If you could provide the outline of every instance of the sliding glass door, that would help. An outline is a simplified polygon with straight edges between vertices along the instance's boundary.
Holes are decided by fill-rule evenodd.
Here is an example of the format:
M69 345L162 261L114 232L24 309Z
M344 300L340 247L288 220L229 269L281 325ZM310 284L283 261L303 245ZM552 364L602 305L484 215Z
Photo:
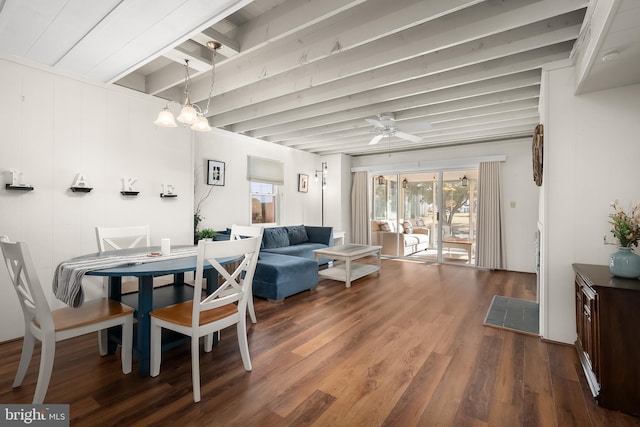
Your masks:
M430 261L475 265L475 245L477 186L477 170L460 170L376 175L372 177L372 186L373 192L372 203L371 238L372 244L382 246L382 254L388 256L417 258Z
M443 172L442 199L441 229L440 250L443 261L475 265L475 239L477 219L477 171L464 170Z

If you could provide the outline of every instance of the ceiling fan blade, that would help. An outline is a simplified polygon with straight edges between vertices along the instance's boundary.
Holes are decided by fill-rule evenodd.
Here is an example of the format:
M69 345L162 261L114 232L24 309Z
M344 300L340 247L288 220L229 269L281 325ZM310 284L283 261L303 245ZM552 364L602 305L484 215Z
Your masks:
M365 121L377 128L384 128L385 126L383 123L376 119L366 118Z
M400 131L395 131L394 135L400 138L413 142L419 142L423 139L421 137L413 135Z
M370 142L369 141L368 145L374 145L378 143L383 137L383 135L381 134L377 134L379 135L374 136Z

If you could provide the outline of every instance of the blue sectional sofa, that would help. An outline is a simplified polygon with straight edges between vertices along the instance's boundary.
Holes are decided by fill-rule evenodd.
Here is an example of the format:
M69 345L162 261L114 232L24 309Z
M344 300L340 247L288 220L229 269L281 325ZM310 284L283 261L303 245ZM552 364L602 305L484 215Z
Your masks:
M287 297L306 290L314 289L318 283L318 266L326 264L331 260L320 258L317 263L314 258L313 250L333 246L333 227L308 226L300 225L296 226L268 227L264 229L262 243L253 282L253 295L275 302L280 302ZM230 238L223 232L219 232L216 239L221 240Z
M333 246L333 227L301 226L270 227L264 229L262 244L253 282L253 295L275 302L280 302L286 297L303 291L316 288L318 282L318 266L327 263L331 260L320 258L317 263L314 259L313 250Z

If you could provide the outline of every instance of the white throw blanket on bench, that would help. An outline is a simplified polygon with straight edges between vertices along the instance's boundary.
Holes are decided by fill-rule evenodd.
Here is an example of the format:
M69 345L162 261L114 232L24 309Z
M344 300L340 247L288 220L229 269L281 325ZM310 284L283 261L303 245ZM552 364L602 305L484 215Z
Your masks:
M120 251L106 252L100 255L92 257L80 257L60 263L56 268L53 279L53 291L57 299L58 299L73 307L78 307L84 302L84 296L82 288L82 279L85 274L90 271L110 268L130 264L137 264L177 258L182 258L197 255L197 247L184 247L182 248L172 248L170 255L153 257L148 256L149 252L149 248L140 248L141 252L128 252L124 253Z

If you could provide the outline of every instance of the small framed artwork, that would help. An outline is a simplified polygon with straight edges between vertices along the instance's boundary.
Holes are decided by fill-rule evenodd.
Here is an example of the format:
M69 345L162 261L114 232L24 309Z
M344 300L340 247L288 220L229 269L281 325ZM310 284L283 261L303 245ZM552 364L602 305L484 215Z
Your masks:
M299 178L298 185L298 191L304 193L308 192L308 184L309 176L305 174L298 174Z
M225 186L225 163L220 161L212 160L208 160L208 164L207 185Z

